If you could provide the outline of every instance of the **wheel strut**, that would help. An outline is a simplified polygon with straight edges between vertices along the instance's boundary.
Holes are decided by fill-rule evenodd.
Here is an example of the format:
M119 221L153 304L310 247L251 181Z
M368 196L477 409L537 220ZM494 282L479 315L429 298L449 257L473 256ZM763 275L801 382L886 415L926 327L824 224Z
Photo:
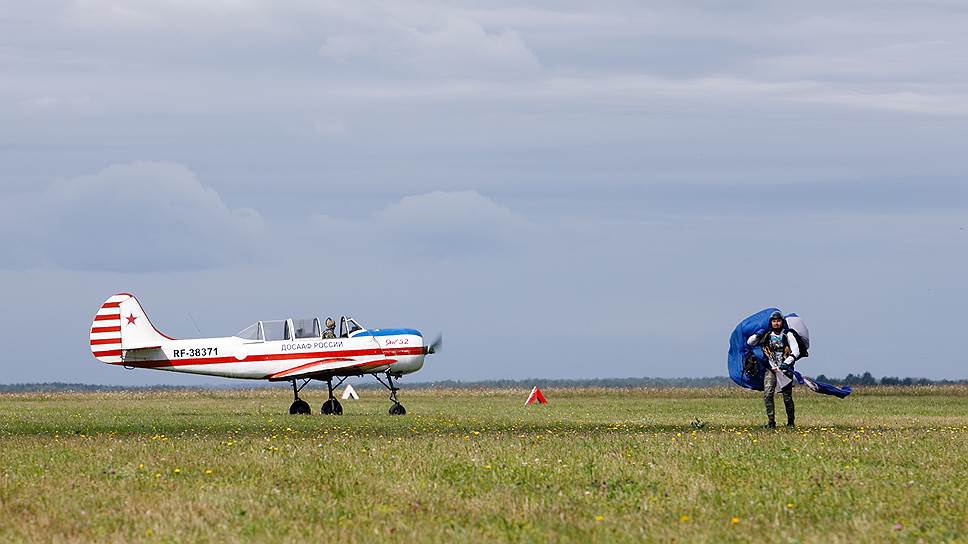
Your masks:
M389 397L392 403L393 403L389 411L389 415L404 415L406 412L402 404L398 400L396 392L400 390L393 382L392 376L388 370L385 375L387 380L385 383L376 373L374 376L382 385L390 391Z
M297 379L291 380L293 389L294 396L294 400L300 400L298 394L311 380L309 379L305 379L302 384L302 385L297 387Z
M321 412L325 415L342 415L342 406L333 394L334 388L342 384L347 379L346 375L339 380L335 386L333 384L333 378L331 377L325 379L328 391L328 400L321 406Z

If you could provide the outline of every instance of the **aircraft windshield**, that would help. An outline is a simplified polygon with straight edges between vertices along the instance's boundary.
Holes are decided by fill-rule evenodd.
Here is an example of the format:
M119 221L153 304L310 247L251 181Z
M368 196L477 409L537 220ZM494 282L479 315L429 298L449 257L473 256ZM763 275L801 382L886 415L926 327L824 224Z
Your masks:
M352 336L360 331L365 330L361 325L352 318L344 316L341 320L340 329L340 337L348 337Z
M260 331L259 322L253 324L236 334L236 337L247 340L251 340L256 341L262 340L262 336Z
M265 339L267 341L275 341L286 340L290 338L290 332L288 329L288 322L285 320L275 320L271 321L264 321L262 322Z
M304 319L293 319L293 323L295 336L296 339L314 338L318 339L321 335L319 321L317 318L308 318Z

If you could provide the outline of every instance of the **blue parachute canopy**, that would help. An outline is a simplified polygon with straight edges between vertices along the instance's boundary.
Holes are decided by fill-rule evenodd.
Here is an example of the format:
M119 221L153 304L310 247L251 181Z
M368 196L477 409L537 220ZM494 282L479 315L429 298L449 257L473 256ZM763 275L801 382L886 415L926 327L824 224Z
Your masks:
M779 310L775 308L767 308L748 317L738 324L731 335L728 356L728 368L731 379L737 384L745 388L762 391L764 387L763 379L767 368L767 359L761 346L749 347L746 340L757 331L770 329L770 316ZM817 381L802 375L798 372L792 372L792 378L797 383L805 386L817 393L844 398L852 392L849 386L840 387ZM809 342L809 333L797 314L787 314L784 319L788 325ZM756 362L755 370L751 374L747 374L744 369L744 362L750 353Z
M766 368L766 358L761 346L749 347L746 342L749 337L760 330L766 330L770 328L769 318L772 313L780 311L776 308L767 308L748 317L738 324L731 335L728 356L728 368L731 379L737 384L745 388L762 391L764 389L763 378ZM744 373L744 360L750 351L758 362L757 371L751 376Z

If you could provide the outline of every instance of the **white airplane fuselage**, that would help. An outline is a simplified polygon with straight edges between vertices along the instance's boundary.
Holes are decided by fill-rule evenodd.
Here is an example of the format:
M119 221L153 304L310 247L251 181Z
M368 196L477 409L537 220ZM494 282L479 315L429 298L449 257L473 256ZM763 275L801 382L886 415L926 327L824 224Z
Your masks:
M382 373L392 369L394 375L408 374L420 370L424 361L422 337L415 334L395 334L383 336L363 336L332 339L307 339L252 342L235 337L171 340L162 345L159 350L133 350L124 355L122 364L129 367L148 368L231 378L256 379L269 379L290 369L322 360L333 360L317 369L323 371L330 367L335 375L357 375L365 373ZM382 355L388 362L372 361Z
M259 339L247 339L236 336L177 340L164 335L155 329L134 296L120 293L108 299L97 313L90 332L91 347L94 357L105 363L128 367L145 368L232 378L280 381L307 378L319 378L388 373L396 377L414 372L422 368L427 351L421 333L413 329L356 330L337 338L322 338L316 319L315 334L307 335L298 334L292 320L285 320L285 339L273 340L262 338L262 322L258 323Z

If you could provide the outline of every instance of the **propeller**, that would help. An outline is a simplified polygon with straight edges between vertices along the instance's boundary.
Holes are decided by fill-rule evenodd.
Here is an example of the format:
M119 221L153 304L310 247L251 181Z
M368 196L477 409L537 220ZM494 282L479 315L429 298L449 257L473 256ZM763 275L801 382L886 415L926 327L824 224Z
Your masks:
M431 344L425 347L425 354L432 354L440 352L442 348L442 334L438 334L438 335Z

